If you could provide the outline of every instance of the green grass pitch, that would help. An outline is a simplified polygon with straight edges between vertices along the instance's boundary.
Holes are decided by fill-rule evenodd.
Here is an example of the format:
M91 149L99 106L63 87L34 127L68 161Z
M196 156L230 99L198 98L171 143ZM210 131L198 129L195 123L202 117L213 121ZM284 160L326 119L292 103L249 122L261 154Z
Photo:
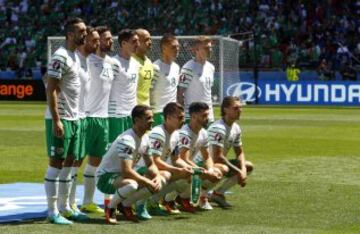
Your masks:
M152 233L318 233L360 233L360 108L321 108L245 106L240 124L243 130L243 141L247 159L255 163L255 171L250 177L246 188L233 188L227 199L236 206L229 211L217 208L213 211L167 217L156 217L150 221L134 224L123 221L117 226L105 225L103 217L91 216L94 218L91 223L61 227L49 224L44 221L32 221L19 224L0 225L0 233ZM0 170L0 183L27 182L35 182L42 183L47 164L44 135L44 117L45 103L0 102L0 153L1 157ZM218 117L220 112L216 109Z

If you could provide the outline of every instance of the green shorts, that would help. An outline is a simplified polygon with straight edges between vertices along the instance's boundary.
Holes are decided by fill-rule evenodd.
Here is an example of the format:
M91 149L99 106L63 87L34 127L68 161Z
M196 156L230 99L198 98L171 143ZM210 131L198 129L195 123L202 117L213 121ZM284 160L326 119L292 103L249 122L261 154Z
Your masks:
M45 127L47 147L47 152L49 157L57 159L65 159L69 155L73 155L75 159L78 157L79 137L79 120L72 121L66 120L61 120L64 130L64 138L58 138L54 136L52 126L53 128L53 123L52 119L45 119Z
M240 166L239 163L240 165L240 161L236 159L232 159L228 161L230 162L230 163L238 167ZM234 173L231 169L229 172L225 174L225 177L231 177L235 174Z
M84 118L79 120L79 145L78 150L79 148L78 157L76 160L80 160L84 158L85 158L86 154L86 136L87 122L86 118Z
M154 120L153 127L163 124L165 122L164 117L162 112L157 112L159 113L154 113L153 118Z
M86 120L87 124L86 137L86 151L88 155L98 157L102 157L105 153L108 146L109 140L109 123L107 118L87 117Z
M121 175L118 173L106 173L98 177L97 181L96 186L102 193L107 194L113 194L116 192L116 188L113 185L114 181Z
M109 142L112 142L121 134L132 127L132 120L130 116L125 116L127 117L119 117L121 118L114 117L110 117L109 120Z
M136 168L136 172L143 176L148 172L148 168L146 166L142 166L144 167L141 167L137 169Z

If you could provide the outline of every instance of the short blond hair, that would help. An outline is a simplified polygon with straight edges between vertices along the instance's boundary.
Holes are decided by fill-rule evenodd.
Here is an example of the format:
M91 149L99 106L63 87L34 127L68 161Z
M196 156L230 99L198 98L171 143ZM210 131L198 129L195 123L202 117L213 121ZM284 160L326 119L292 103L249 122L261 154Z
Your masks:
M202 44L206 44L210 42L212 42L212 40L207 36L199 36L195 39L194 44L195 48L196 47Z

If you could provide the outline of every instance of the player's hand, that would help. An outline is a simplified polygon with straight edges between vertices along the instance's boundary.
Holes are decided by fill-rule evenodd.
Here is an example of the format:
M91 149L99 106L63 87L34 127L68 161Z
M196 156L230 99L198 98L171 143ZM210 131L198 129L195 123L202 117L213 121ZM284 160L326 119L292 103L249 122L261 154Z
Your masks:
M183 177L187 177L192 175L193 173L193 171L191 167L185 167L183 168L179 168L179 171L182 176L183 174Z
M53 132L54 136L58 138L62 138L64 135L64 130L62 122L59 120L57 121L53 121Z
M246 186L246 181L247 177L246 173L242 172L241 172L239 173L238 174L238 184L242 187Z
M157 192L161 190L162 184L161 178L159 174L158 176L157 176L153 179L151 180L153 184L152 186L152 190L155 192Z
M217 180L221 178L221 175L218 173L212 168L209 169L204 171L204 174L212 181Z

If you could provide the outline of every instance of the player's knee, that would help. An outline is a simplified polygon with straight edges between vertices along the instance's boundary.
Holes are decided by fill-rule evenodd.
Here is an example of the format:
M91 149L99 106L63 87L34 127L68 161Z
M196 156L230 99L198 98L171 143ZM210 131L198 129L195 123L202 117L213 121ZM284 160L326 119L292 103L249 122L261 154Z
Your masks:
M171 177L171 173L167 171L160 171L161 176L166 180L164 181L169 181Z
M63 161L65 160L61 159L49 158L49 166L56 168L61 169L63 165Z
M228 173L230 171L228 166L223 164L218 164L220 165L216 168L220 168L219 169L222 175L224 175Z
M122 183L125 184L121 187L125 186L130 187L128 188L132 190L130 191L134 191L138 189L139 188L139 184L134 180L126 180Z
M101 157L89 156L88 159L88 164L92 165L90 166L98 167L100 165L101 161Z
M246 161L245 165L247 170L248 175L249 174L254 170L254 166L250 161Z

